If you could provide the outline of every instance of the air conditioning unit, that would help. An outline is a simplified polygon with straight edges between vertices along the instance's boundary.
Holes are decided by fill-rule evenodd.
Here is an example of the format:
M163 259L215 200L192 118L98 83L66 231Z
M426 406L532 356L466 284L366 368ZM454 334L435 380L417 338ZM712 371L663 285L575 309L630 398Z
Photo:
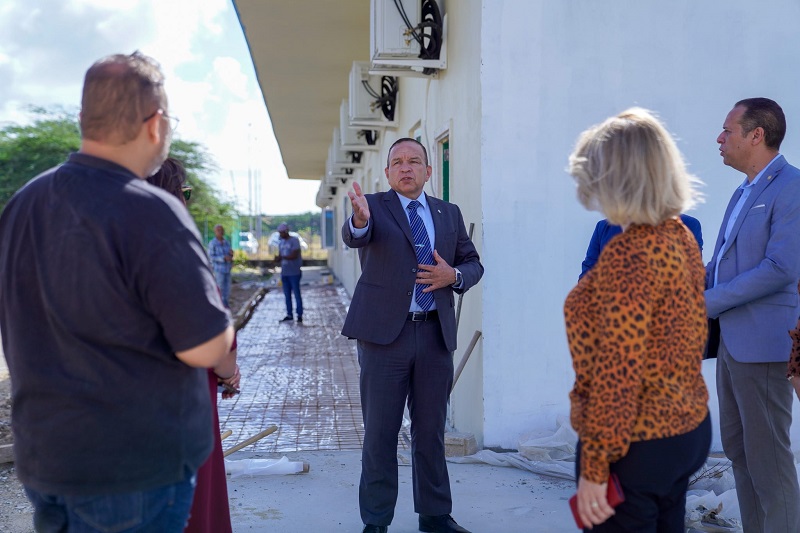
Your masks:
M373 129L393 128L397 126L396 113L396 106L398 85L396 77L370 75L369 70L370 66L368 62L354 62L350 73L349 88L349 126Z
M353 151L343 149L341 145L339 128L333 128L333 139L329 149L329 157L334 167L348 169L363 168L363 151Z
M371 0L370 56L373 72L388 68L397 68L395 75L435 74L439 70L446 68L446 17L441 0Z
M348 168L336 165L331 158L331 150L329 147L329 155L326 162L326 171L324 181L325 184L336 186L339 186L345 183L349 179L353 178L356 171L354 168Z
M354 128L350 127L349 110L348 100L343 99L340 108L340 134L341 146L344 150L367 151L378 151L380 148L377 142L379 131L358 127Z
M337 186L325 184L324 177L320 179L320 185L316 197L316 205L321 208L324 208L330 206L336 196Z

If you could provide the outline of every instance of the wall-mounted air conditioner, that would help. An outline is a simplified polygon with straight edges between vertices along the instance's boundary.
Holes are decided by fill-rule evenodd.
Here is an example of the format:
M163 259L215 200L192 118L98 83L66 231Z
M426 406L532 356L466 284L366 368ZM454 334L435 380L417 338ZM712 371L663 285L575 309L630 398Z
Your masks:
M344 184L355 175L356 169L337 166L333 161L331 157L331 147L329 147L329 155L326 161L326 171L324 179L325 184L336 186L340 186Z
M433 75L439 70L446 68L446 17L442 0L371 0L370 58L373 72L397 69L393 75L399 76L420 74Z
M336 196L337 186L326 184L323 176L320 180L320 185L316 197L316 205L321 208L324 208L330 206Z
M361 127L350 127L349 106L348 101L343 99L340 108L340 134L341 146L344 150L367 151L378 151L380 148L377 142L379 135L379 130L374 130Z
M348 169L363 168L364 164L363 159L363 151L353 151L343 149L341 145L339 128L334 128L332 142L329 148L329 157L334 167Z
M350 73L349 88L349 126L354 127L361 127L371 129L393 128L397 126L396 113L397 92L398 86L396 77L371 75L369 71L370 65L366 62L354 62Z

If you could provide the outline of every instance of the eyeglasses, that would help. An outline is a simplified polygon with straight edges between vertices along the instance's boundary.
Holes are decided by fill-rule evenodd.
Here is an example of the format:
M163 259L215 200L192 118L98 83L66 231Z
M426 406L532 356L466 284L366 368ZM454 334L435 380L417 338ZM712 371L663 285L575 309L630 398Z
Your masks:
M143 123L148 121L158 114L160 113L163 117L167 119L169 123L170 131L173 132L177 129L179 122L179 118L172 116L170 116L160 108L143 119Z
M184 185L181 187L181 191L186 202L187 200L187 203L190 199L193 188L191 185Z

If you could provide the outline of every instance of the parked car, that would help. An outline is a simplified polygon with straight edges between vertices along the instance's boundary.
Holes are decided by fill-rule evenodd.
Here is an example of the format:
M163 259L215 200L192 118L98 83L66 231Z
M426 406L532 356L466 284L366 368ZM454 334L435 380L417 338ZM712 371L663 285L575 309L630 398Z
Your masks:
M239 232L239 248L249 255L257 255L259 247L259 243L251 232Z

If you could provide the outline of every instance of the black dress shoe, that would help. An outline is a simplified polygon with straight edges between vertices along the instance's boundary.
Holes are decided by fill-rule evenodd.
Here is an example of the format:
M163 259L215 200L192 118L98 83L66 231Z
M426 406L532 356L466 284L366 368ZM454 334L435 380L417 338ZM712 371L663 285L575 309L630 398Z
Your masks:
M426 533L470 533L468 530L458 525L454 519L449 515L432 516L419 514L419 530Z
M381 526L366 524L362 532L363 533L388 533L388 526Z

